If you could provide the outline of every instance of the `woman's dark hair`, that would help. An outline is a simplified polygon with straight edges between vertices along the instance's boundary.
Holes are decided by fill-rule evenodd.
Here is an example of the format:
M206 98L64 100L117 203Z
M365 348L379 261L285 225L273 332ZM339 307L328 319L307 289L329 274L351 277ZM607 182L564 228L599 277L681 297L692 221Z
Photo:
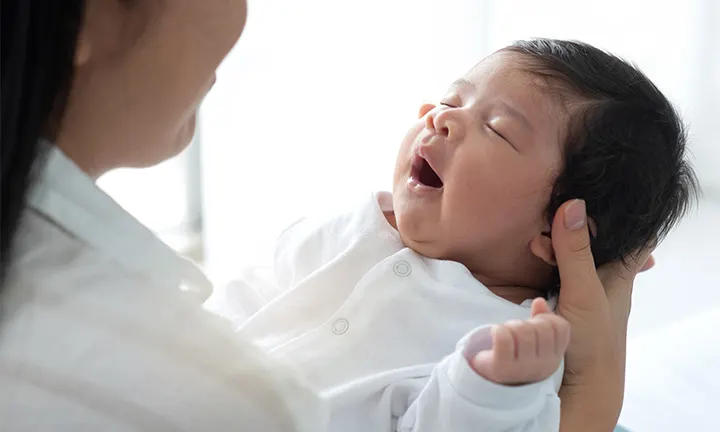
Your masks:
M0 293L12 260L12 246L33 180L34 173L42 162L44 150L38 143L47 133L51 116L61 116L65 106L74 71L74 60L76 45L82 23L85 6L85 0L2 0L1 13L1 122L0 185L1 195L0 218Z
M646 76L635 67L615 56L584 43L558 40L536 39L518 42L502 50L520 54L527 59L528 72L544 77L549 87L564 103L571 120L564 143L564 168L556 180L547 211L550 222L561 203L577 197L586 201L588 215L597 223L597 231L592 241L592 250L597 266L620 259L627 264L635 251L660 241L687 211L699 192L698 181L689 163L685 160L687 136L682 120L670 102Z

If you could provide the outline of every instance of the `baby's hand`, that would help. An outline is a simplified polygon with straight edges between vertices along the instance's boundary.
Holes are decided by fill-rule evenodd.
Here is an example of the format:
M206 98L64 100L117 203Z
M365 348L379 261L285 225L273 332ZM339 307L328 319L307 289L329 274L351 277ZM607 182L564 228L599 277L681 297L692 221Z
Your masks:
M539 298L534 300L531 309L531 319L523 321L518 320L495 326L492 330L492 348L477 354L470 362L474 370L483 377L498 384L513 385L532 383L546 379L558 368L568 346L570 338L570 325L565 319L551 312L545 299Z

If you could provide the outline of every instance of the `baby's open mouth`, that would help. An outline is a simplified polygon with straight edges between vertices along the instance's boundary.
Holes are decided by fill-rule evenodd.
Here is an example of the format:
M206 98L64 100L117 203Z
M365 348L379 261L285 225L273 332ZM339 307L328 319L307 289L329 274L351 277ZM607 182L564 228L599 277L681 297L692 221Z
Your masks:
M411 177L420 184L426 186L437 189L443 187L443 182L439 176L427 161L423 158L416 155L413 160L411 173Z

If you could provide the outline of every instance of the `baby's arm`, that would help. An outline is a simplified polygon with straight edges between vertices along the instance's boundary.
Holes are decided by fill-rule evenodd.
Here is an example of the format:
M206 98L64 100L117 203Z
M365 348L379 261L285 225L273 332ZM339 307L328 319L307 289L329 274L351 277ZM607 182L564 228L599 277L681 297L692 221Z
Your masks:
M524 321L514 321L491 328L481 328L470 334L466 343L436 366L429 380L402 417L398 419L397 430L403 432L458 431L524 431L555 431L559 430L560 402L556 392L556 380L552 380L553 373L559 373L561 362L569 340L569 325L561 318L551 313L545 301L541 299L533 302L531 319Z

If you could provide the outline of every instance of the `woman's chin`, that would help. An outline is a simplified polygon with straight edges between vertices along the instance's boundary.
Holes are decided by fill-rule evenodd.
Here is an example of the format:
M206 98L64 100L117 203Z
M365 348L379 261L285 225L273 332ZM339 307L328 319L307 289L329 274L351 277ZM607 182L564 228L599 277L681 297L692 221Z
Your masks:
M145 151L134 153L138 156L127 162L124 166L130 166L134 168L146 168L158 165L181 154L191 143L194 137L195 127L195 116L172 135L160 140L153 140L153 143L156 147L149 152L145 146ZM159 142L163 144L158 146Z
M194 137L196 129L196 123L197 115L193 114L191 118L187 122L178 135L178 143L180 149L178 153L183 151L192 141Z
M174 141L171 147L173 151L167 157L167 159L174 157L181 153L192 143L196 129L196 116L194 113L193 115L177 133L173 141Z

